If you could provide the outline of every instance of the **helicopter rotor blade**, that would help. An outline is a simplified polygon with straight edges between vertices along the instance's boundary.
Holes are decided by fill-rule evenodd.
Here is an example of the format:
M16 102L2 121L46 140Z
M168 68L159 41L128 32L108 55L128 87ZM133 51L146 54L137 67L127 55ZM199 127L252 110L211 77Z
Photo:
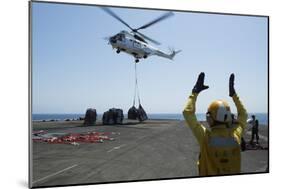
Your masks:
M166 13L150 22L138 28L133 30L134 31L136 32L141 29L144 29L153 25L159 22L168 18L169 17L173 16L175 14L172 12L168 12Z
M160 45L161 43L151 38L150 38L147 36L137 31L135 32L140 35L142 37L148 40L157 45Z
M103 7L102 8L103 10L110 15L121 22L122 23L132 30L133 30L133 28L123 20L111 10L109 8Z

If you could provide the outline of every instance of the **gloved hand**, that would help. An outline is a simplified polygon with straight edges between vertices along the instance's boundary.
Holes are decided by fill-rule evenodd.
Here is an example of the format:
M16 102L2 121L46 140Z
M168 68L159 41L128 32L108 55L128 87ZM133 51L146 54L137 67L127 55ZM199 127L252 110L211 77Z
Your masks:
M202 91L209 88L209 86L204 85L204 79L205 75L204 72L201 72L198 77L197 81L192 91L193 93L197 93L198 94Z
M229 96L232 97L236 94L234 87L234 79L235 77L233 73L230 75L229 82Z

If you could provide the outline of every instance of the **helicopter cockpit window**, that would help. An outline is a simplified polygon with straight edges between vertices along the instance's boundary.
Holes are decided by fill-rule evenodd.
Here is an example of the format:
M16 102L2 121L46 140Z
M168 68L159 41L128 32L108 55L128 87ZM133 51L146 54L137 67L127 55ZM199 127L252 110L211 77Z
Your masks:
M122 41L125 37L125 35L123 34L118 34L116 37L117 40Z

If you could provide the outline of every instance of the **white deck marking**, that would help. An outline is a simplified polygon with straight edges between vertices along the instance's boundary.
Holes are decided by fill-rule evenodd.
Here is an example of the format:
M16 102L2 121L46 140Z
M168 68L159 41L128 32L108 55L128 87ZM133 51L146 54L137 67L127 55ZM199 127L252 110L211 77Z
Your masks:
M76 164L74 165L64 169L57 172L44 177L33 182L32 181L33 184L41 181L51 177L59 174L63 172L73 168L79 165Z
M106 152L108 152L108 153L112 151L117 150L126 145L124 144L113 148Z

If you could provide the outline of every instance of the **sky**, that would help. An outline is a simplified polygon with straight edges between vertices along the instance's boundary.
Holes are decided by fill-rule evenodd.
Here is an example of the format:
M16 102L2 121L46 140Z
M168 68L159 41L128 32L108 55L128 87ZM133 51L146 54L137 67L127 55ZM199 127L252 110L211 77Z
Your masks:
M231 73L235 73L235 88L248 112L267 113L268 101L268 55L267 46L268 42L267 17L260 17L184 12L174 12L175 15L140 32L162 43L158 46L153 45L167 53L170 47L183 51L176 55L173 61L155 56L140 61L137 66L141 103L147 113L181 113L183 109L200 72L205 72L205 82L210 88L199 95L196 106L197 113L205 113L209 104L214 100L223 99L229 102L232 111L237 112L234 104L228 94L228 80ZM132 106L134 91L134 58L124 53L117 54L104 38L115 35L122 30L128 30L125 26L96 6L88 6L32 2L32 113L85 113L87 108L95 108L99 114L113 107L122 109L126 112ZM120 8L110 8L134 28L143 25L164 13L166 11Z

